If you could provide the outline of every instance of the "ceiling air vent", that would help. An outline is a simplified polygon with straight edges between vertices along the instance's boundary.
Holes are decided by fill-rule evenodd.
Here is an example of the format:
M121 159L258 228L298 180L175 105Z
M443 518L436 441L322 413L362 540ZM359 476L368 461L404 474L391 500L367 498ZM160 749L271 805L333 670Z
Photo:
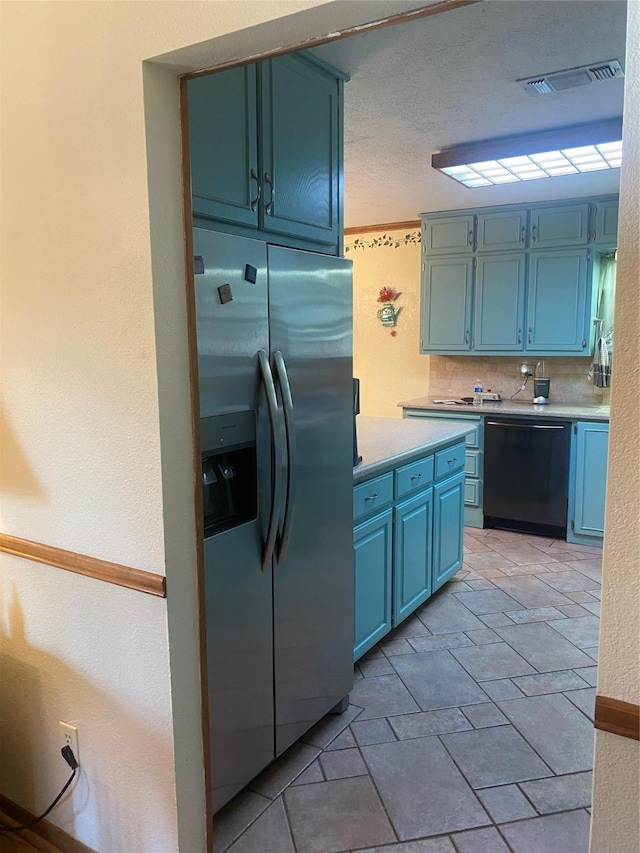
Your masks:
M609 60L603 62L572 68L533 77L516 80L524 90L533 95L543 95L589 84L595 81L600 81L623 77L624 73L618 60Z

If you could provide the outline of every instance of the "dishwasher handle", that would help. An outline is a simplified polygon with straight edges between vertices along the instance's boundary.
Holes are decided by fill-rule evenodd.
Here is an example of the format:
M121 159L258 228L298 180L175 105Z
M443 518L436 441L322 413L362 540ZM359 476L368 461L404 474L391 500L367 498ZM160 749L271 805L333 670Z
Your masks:
M526 430L536 429L541 430L565 430L565 425L521 424L523 425L496 421L487 421L486 426L493 426L507 429Z

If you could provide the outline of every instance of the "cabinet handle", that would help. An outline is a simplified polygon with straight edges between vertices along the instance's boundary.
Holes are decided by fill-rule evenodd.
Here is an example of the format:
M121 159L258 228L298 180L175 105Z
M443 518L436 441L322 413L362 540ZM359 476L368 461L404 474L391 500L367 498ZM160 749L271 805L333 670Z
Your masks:
M378 493L374 493L373 495L369 496L365 496L364 500L367 502L375 500L378 496Z
M264 181L270 188L270 199L265 208L265 213L268 215L272 215L274 206L275 196L275 188L274 183L269 175L269 173L265 172L264 177Z
M533 225L532 232L532 242L536 242L537 238L537 225Z
M468 233L468 246L470 246L472 245L473 237L473 231L471 228Z
M523 244L525 243L526 228L525 225L522 225L521 230L520 242Z
M417 475L413 475L409 478L413 481L416 480L420 480L422 476L422 473L418 473Z
M532 342L532 329L530 326L528 329L528 343L531 344Z
M520 344L522 343L522 329L520 328L518 328L517 333L517 343Z
M448 459L447 462L450 465L454 464L457 460L454 456L453 458Z
M250 180L255 180L257 185L257 194L255 199L251 199L250 204L251 210L254 211L256 210L261 197L261 187L258 175L257 176L256 170L252 168L250 172Z
M465 330L464 343L467 344L469 343L469 329L467 329Z

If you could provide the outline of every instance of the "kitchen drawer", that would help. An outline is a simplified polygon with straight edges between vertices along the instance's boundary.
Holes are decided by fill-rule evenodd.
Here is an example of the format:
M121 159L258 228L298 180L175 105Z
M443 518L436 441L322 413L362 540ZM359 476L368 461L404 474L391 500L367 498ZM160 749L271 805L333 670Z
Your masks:
M434 473L434 457L431 455L410 464L399 468L395 471L395 488L396 498L401 498L426 486L432 482Z
M373 479L354 487L353 494L353 513L355 521L361 517L383 508L392 503L393 499L393 473L389 473Z
M481 481L476 479L471 479L467 477L465 480L464 493L464 501L465 505L480 506L481 500Z
M482 422L480 421L472 426L474 426L473 432L466 435L465 440L467 447L481 448L481 436Z
M463 468L465 463L465 444L461 443L440 451L435 454L435 472L436 480L440 478Z
M482 454L480 450L468 449L465 452L465 473L470 476L477 477L481 477L481 464Z

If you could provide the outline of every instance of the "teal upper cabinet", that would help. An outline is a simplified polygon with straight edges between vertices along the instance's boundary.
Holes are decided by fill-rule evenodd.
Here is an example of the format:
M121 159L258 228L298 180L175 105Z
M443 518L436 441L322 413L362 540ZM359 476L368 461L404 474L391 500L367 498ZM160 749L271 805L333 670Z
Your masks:
M475 235L473 215L464 215L462 216L451 216L440 218L430 218L424 222L422 230L422 242L428 255L445 254L469 254L473 251Z
M257 90L256 65L248 65L193 79L189 83L188 93L193 215L258 227L258 202Z
M342 102L344 75L307 54L290 54L255 64L219 72L191 80L188 85L189 135L192 177L193 216L198 225L298 247L338 253L342 239L342 149L343 127Z
M471 308L473 260L469 258L444 258L426 261L423 268L421 303L421 325L422 335L421 350L431 352L445 351L464 352L470 350L471 340Z
M521 355L524 351L536 355L589 355L593 341L592 322L597 284L594 280L594 255L605 249L615 248L617 225L617 196L604 196L585 200L570 200L524 205L511 205L422 215L421 352L448 355L482 353L486 355Z
M591 264L588 249L531 253L529 275L526 350L531 352L545 354L551 352L576 352L583 353L587 350L590 332L587 327L590 315L585 315L587 279L587 271Z
M589 240L590 204L578 204L576 205L557 205L548 207L534 208L531 212L531 234L530 241L531 248L550 248L586 245Z
M342 136L339 91L336 79L297 55L287 55L262 63L263 171L263 213L262 226L265 230L328 244L338 243L338 236L341 181L340 141Z
M475 307L473 346L476 351L511 351L522 349L523 343L523 314L525 290L525 276L526 256L524 252L519 254L502 254L478 256L476 264Z
M522 210L497 213L479 213L477 217L477 252L491 252L509 250L519 250L524 248L527 232L528 210Z
M618 204L616 200L597 203L595 207L595 230L593 236L594 242L607 245L613 247L617 246L618 216Z
M604 529L605 500L609 427L608 423L592 422L579 422L574 425L572 447L569 498L569 521L567 535L567 542L601 545Z

